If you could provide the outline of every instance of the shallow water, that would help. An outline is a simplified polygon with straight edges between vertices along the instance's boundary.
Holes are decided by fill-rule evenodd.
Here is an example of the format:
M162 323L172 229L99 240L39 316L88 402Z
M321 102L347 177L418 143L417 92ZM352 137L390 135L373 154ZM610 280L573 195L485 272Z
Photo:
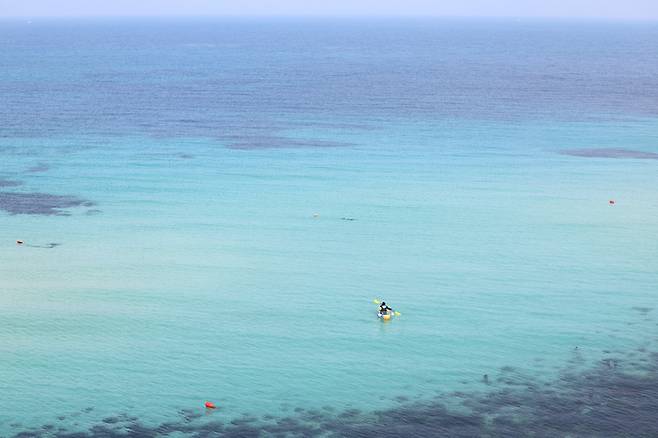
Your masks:
M451 433L511 436L510 430L581 435L621 434L639 422L648 436L656 431L647 422L655 380L658 209L658 161L648 158L658 152L658 66L650 61L658 45L658 27L652 24L468 21L297 22L296 21L1 22L3 68L0 89L7 103L0 110L0 243L0 436L61 436L86 430L88 436L212 435L213 431L236 435L285 433L359 435ZM374 298L384 299L402 314L388 324L376 319ZM569 415L585 394L601 394L614 402L585 401L577 423ZM205 400L214 401L221 409L204 412ZM509 413L509 405L526 407Z

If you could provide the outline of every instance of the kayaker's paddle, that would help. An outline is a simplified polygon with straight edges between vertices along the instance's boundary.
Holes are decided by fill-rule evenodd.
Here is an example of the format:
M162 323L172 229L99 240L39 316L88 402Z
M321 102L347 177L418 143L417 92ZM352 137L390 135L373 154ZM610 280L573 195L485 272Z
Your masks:
M381 304L381 302L379 300L375 299L373 301L374 304ZM401 316L400 312L396 311L394 311L395 316Z

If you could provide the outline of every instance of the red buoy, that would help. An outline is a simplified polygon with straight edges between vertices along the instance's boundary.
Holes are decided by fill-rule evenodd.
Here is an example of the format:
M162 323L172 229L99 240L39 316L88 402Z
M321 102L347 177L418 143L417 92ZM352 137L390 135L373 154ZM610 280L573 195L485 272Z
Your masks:
M216 406L211 402L205 402L205 407L208 409L216 409Z
M609 200L609 204L612 205L616 204L615 203L615 201L613 200Z

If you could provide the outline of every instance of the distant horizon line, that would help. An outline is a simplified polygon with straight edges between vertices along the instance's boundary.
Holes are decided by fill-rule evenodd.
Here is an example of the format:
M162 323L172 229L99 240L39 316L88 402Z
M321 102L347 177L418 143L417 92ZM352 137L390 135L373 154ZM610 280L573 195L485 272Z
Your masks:
M523 16L503 15L442 15L412 14L399 15L389 14L375 14L371 15L361 14L337 14L333 15L327 14L154 14L134 15L108 14L104 15L92 14L82 14L78 15L12 15L0 16L0 20L11 20L62 19L220 19L224 18L231 19L237 18L248 19L345 19L384 19L388 20L395 19L403 20L412 19L424 19L428 20L447 19L479 20L540 21L590 21L613 22L642 22L647 23L658 22L658 17L627 17L581 16L563 16L559 15L549 16L538 16L527 15Z

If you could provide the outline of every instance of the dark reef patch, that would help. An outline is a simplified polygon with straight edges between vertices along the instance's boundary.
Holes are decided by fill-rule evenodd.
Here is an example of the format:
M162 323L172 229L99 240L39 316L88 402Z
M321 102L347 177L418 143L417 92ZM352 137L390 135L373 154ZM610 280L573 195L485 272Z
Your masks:
M48 193L22 193L0 192L0 210L3 210L12 215L20 214L37 215L52 215L65 216L70 215L65 209L80 207L89 207L95 204L90 201L72 196L47 194Z
M43 163L38 163L38 164L27 169L27 172L32 173L39 173L48 171L50 168L47 164Z
M319 148L333 148L354 146L352 143L313 139L308 139L290 138L282 136L252 136L248 137L238 136L229 136L222 139L228 142L227 146L229 149L244 150L275 149Z
M381 130L381 127L373 124L359 123L331 122L303 120L305 121L289 122L285 125L288 129L293 128L319 128L334 131L372 131Z
M584 149L571 149L558 152L563 155L577 156L579 157L602 158L612 158L621 159L625 158L632 159L658 159L658 153L631 150L620 148L588 148Z
M14 187L22 185L22 182L19 181L9 180L0 179L0 187Z
M36 248L51 249L61 245L61 243L53 242L45 244L41 245L27 244L23 245L27 247Z
M190 410L181 411L180 419L149 427L134 417L126 415L106 418L86 431L64 431L48 427L17 432L13 437L51 438L146 438L184 436L195 438L220 437L292 436L297 437L391 437L412 436L421 438L442 436L459 437L516 437L539 436L543 437L658 436L658 422L654 420L658 407L658 354L649 354L647 364L630 369L626 365L610 367L606 362L584 372L573 372L568 368L548 387L539 384L531 378L525 378L524 385L499 386L490 392L478 393L460 393L461 409L448 408L447 400L455 401L454 394L443 395L429 400L408 403L400 397L398 407L366 413L352 408L333 414L330 409L317 410L295 409L295 414L281 417L267 416L260 419L246 414L226 421L194 421L200 414ZM515 370L504 369L501 374L515 373Z

